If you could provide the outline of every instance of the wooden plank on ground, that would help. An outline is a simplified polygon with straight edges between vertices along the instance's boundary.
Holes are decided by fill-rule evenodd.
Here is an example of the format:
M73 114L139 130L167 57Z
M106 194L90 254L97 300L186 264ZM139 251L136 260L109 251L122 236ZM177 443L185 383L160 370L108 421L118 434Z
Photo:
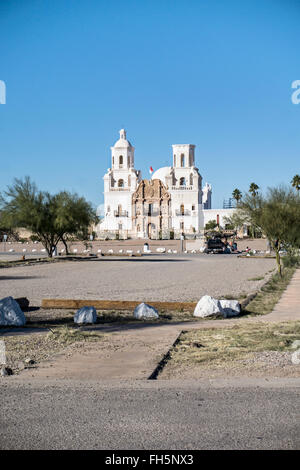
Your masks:
M80 308L84 306L94 306L98 310L131 310L141 303L140 301L129 301L107 300L93 300L71 299L42 299L42 308L55 309L76 309ZM165 302L147 301L144 303L147 303L159 310L172 311L188 311L193 312L197 303L191 302Z

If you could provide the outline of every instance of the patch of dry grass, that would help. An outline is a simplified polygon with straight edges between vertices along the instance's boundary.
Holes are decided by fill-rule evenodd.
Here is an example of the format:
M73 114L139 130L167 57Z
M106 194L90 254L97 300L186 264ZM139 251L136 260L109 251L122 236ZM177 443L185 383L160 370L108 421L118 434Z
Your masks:
M7 365L15 371L21 368L22 364L26 358L30 358L36 363L49 359L55 354L62 351L67 348L73 349L83 347L86 342L99 341L103 339L103 335L94 331L90 332L81 330L76 328L70 328L66 326L54 328L48 332L42 333L39 332L21 335L9 336L1 337L5 344L6 352Z
M295 271L295 267L291 268L284 268L282 278L276 272L271 278L260 290L257 295L244 309L243 313L247 315L264 315L270 313L273 309L280 298L282 294L287 287Z
M264 279L264 276L256 276L258 277L249 278L248 281L259 281Z
M266 351L284 351L289 350L293 342L300 339L300 321L296 322L289 322L274 324L258 323L246 323L232 327L195 330L182 333L179 341L171 352L169 365L174 366L208 364L218 365L227 364L231 361L238 360L250 353Z

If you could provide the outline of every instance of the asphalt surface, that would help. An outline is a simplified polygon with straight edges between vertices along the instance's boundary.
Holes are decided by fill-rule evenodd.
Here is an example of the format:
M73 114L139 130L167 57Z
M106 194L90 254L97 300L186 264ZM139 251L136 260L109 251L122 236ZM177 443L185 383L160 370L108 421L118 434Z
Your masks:
M164 449L176 450L185 449L300 449L299 398L299 379L287 379L279 384L280 380L274 381L228 383L223 381L221 385L199 382L184 383L164 381L147 381L100 383L87 382L25 383L15 378L1 379L0 388L1 407L0 412L0 445L1 449Z

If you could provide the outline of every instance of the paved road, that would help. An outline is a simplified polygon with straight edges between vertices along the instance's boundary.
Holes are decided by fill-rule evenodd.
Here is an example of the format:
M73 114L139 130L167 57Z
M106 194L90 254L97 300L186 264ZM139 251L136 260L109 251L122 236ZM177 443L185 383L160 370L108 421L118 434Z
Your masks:
M69 382L43 383L13 383L7 379L0 384L1 401L0 418L0 449L202 449L300 449L299 406L299 379L285 379L284 383L261 381L242 385L228 382L221 386L201 382L181 383L149 381L102 383Z

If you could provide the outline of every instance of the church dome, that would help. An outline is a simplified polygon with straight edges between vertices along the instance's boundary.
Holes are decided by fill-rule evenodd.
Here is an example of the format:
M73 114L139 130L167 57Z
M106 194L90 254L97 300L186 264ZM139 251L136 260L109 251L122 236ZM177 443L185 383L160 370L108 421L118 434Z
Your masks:
M113 147L116 148L131 148L132 146L130 142L126 139L126 133L125 129L122 129L118 132L120 133L120 137L116 142Z
M160 168L154 172L151 179L154 180L154 179L158 179L161 180L166 186L166 177L169 176L170 176L171 168L172 167L164 167Z

